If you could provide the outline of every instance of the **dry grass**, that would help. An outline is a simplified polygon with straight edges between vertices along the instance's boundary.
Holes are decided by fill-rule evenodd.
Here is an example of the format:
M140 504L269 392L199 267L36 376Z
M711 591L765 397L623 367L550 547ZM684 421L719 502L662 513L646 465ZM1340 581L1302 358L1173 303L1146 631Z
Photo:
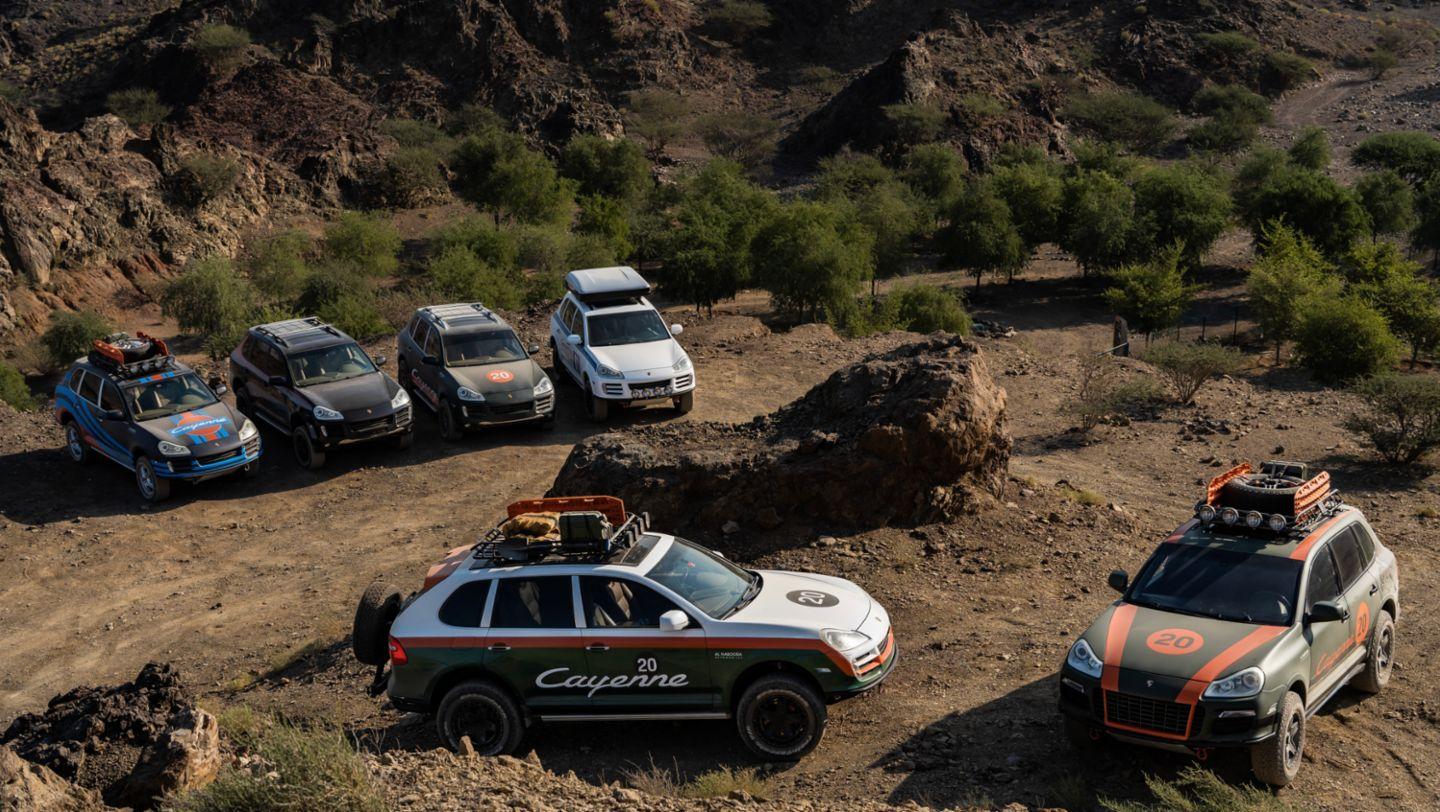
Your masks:
M1172 780L1167 781L1154 776L1146 776L1146 784L1154 798L1154 803L1125 802L1102 798L1101 805L1112 812L1293 812L1297 808L1266 789L1249 784L1233 785L1227 783L1212 772L1193 765L1185 768Z
M1062 499L1075 503L1088 506L1104 506L1107 501L1103 495L1095 491L1071 486L1067 484L1060 487L1060 495Z
M627 784L633 788L650 795L693 799L724 798L735 792L743 792L758 800L767 800L773 793L773 782L753 768L735 769L724 767L703 773L686 782L681 779L678 765L668 768L657 765L652 759L648 767L633 767L622 772Z

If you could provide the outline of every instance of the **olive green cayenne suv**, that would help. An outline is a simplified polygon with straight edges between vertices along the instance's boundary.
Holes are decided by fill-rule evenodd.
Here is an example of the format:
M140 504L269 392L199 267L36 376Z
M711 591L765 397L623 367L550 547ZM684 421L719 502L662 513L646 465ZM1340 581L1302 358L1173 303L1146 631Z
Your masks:
M1132 583L1123 571L1112 572L1109 583L1124 596L1105 611L1073 645L1061 670L1060 703L1068 735L1083 749L1104 738L1204 755L1212 748L1248 747L1255 776L1274 787L1289 784L1300 767L1308 719L1347 684L1365 693L1377 693L1389 682L1399 610L1396 557L1382 545L1360 511L1342 503L1325 472L1309 478L1304 465L1269 461L1257 472L1244 464L1213 480L1194 517L1162 542Z

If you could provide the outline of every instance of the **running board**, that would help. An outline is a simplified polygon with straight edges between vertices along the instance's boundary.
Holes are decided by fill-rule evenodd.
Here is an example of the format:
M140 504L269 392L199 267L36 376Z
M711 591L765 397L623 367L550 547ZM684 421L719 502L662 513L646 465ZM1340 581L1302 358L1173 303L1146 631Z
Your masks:
M729 719L731 714L724 712L681 712L675 713L605 714L574 714L540 715L539 720L547 722L612 722L635 721L722 720Z
M1319 702L1315 703L1306 709L1307 718L1316 714L1357 675L1364 671L1366 664L1366 658L1362 658L1359 662L1352 666L1342 679L1338 680L1323 697Z

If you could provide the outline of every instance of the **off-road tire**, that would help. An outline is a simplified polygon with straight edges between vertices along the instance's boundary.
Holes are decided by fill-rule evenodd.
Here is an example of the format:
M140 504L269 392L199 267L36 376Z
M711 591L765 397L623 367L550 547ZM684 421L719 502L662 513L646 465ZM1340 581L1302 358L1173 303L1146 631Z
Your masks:
M404 450L408 449L413 445L414 437L413 427L391 437L390 441L393 448L400 450Z
M590 381L586 379L582 385L588 398L588 412L592 422L603 423L607 421L609 416L609 402L593 394Z
M326 461L326 452L315 446L304 426L297 426L291 433L292 447L297 463L303 468L310 470L317 470L323 467Z
M389 658L389 634L390 628L401 607L402 599L399 590L387 582L377 581L369 585L362 595L356 609L352 629L352 649L357 660L365 665L383 665Z
M248 418L256 418L257 416L253 409L253 405L250 401L249 397L241 392L238 388L232 387L232 391L235 391L236 410L243 414Z
M1252 773L1262 782L1276 788L1287 786L1295 777L1302 762L1306 728L1306 719L1304 705L1299 695L1288 691L1280 703L1276 724L1276 733L1268 740L1250 748Z
M437 411L437 418L441 438L447 442L459 441L463 435L463 431L451 405L447 399L441 399Z
M823 738L827 717L826 705L814 688L797 677L784 674L778 674L760 678L747 687L736 706L736 723L741 740L752 753L767 761L796 761L815 749ZM786 728L798 724L800 729L791 733Z
M495 756L513 753L519 746L525 731L525 719L514 699L504 690L489 682L476 680L463 682L450 690L442 700L436 713L437 731L443 742L453 750L459 750L461 737L468 735L477 756ZM487 726L479 728L475 727L476 723Z
M413 401L416 397L408 367L402 359L397 361L397 384L408 393Z
M163 501L169 497L171 492L171 481L156 474L152 463L147 456L141 455L136 458L134 470L138 489L142 498L149 502L154 503Z
M1264 513L1282 513L1287 515L1294 511L1295 495L1304 481L1294 477L1267 477L1257 473L1234 479L1223 486L1224 504L1242 512L1254 510Z
M572 382L567 371L564 367L560 360L556 344L552 337L549 343L551 356L551 373L552 377L557 384L565 382Z
M1370 694L1378 694L1385 688L1389 681L1393 667L1395 624L1388 610L1381 609L1378 613L1367 640L1366 667L1362 672L1352 679L1351 686L1362 692Z
M65 427L67 456L75 463L84 465L93 462L95 458L95 454L86 441L77 423L73 419L66 422Z
M694 392L690 391L682 394L674 398L674 406L677 413L682 415L690 413L693 409L694 403Z

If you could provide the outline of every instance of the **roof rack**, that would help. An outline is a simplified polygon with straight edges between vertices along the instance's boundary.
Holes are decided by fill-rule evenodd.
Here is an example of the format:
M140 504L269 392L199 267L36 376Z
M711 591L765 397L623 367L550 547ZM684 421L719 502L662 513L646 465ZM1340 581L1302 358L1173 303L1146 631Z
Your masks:
M163 340L138 331L135 337L122 333L112 334L103 339L95 340L87 357L88 361L117 380L127 380L172 369L177 362Z
M1196 517L1202 525L1219 525L1228 529L1268 533L1278 536L1307 532L1338 510L1343 504L1339 490L1332 487L1330 473L1322 471L1311 477L1306 464L1272 459L1262 463L1258 471L1249 463L1243 463L1211 479L1207 487L1206 498L1196 504ZM1233 483L1245 488L1228 487Z
M446 326L446 319L455 319L460 320L466 317L488 319L497 323L500 321L497 315L481 302L435 305L423 307L420 309L429 315L442 327Z
M283 346L289 346L287 338L300 334L319 330L338 337L342 335L337 329L323 322L317 317L311 316L259 325L253 328L256 332L266 336Z
M556 497L516 501L508 505L506 521L488 531L473 548L477 567L539 562L555 556L568 561L602 559L617 551L631 547L649 529L649 516L645 513L633 514L626 512L622 499L609 496L583 496L579 497ZM558 536L535 537L507 534L505 528L512 518L532 513L558 513Z

